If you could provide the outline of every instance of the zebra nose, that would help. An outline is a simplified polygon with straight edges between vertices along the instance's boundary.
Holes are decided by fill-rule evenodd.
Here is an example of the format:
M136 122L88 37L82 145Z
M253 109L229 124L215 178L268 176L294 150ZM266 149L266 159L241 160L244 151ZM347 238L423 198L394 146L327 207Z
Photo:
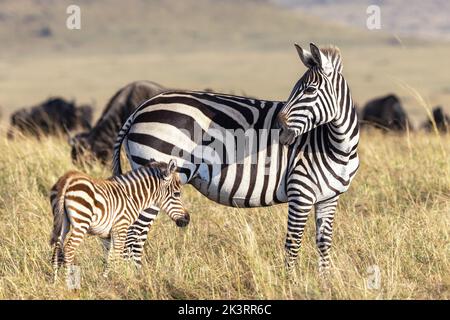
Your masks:
M183 216L176 220L176 225L179 227L185 227L189 224L190 220L190 216L186 211Z

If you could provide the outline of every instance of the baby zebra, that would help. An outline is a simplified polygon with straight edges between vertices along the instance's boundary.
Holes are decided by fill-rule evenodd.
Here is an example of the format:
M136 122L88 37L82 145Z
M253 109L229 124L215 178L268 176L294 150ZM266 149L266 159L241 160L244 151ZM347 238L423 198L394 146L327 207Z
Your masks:
M122 175L103 180L94 179L83 173L72 171L61 177L51 190L50 198L54 219L54 223L50 243L54 248L52 259L55 281L58 269L63 263L67 268L73 264L75 251L86 234L99 235L103 240L104 246L109 252L104 276L108 274L109 265L117 255L124 257L124 247L129 226L136 220L140 212L152 205L160 207L180 226L186 226L189 221L189 216L181 201L181 186L175 161L171 160L168 164L160 162L152 162L135 170ZM71 228L71 232L65 244L65 239Z

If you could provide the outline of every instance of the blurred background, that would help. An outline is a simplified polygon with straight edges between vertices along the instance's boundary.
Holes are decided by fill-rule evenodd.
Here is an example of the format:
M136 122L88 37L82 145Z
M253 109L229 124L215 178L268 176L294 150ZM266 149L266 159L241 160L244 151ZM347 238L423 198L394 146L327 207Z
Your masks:
M249 95L263 99L285 100L293 85L305 70L293 46L294 41L306 47L311 42L321 45L334 44L340 47L344 62L344 73L357 103L360 107L372 98L393 92L399 96L414 125L418 124L427 117L423 104L431 108L439 104L450 112L450 75L449 71L450 43L450 2L441 0L423 1L412 0L370 1L343 0L339 1L253 0L242 1L232 0L133 0L127 1L1 0L0 5L0 106L3 114L2 121L7 120L7 115L20 107L29 106L56 95L94 105L98 114L112 95L121 87L134 80L152 80L170 88L191 89L211 88L220 92ZM81 8L81 30L69 30L66 26L67 8L72 3ZM378 5L381 11L381 30L369 30L366 25L369 14L365 12L370 4ZM420 94L424 101L419 101L415 94Z

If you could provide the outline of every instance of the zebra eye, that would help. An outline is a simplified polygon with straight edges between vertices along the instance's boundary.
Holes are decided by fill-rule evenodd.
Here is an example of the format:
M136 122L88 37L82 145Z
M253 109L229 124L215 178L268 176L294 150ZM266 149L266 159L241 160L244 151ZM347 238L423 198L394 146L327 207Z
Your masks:
M311 86L310 86L306 88L305 87L304 92L308 94L312 94L315 93L316 89L315 87Z
M177 198L181 196L181 192L175 192L173 193L174 197L176 197Z

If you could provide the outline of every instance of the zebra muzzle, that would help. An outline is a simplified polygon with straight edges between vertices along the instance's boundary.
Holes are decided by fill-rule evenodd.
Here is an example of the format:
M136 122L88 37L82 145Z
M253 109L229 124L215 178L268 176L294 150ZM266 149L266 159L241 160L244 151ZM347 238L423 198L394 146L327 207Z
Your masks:
M284 145L288 145L292 144L295 140L295 131L290 129L282 128L279 138L279 142Z
M189 224L190 220L190 217L188 213L185 213L183 217L182 215L179 219L176 220L176 225L179 227L185 227Z

